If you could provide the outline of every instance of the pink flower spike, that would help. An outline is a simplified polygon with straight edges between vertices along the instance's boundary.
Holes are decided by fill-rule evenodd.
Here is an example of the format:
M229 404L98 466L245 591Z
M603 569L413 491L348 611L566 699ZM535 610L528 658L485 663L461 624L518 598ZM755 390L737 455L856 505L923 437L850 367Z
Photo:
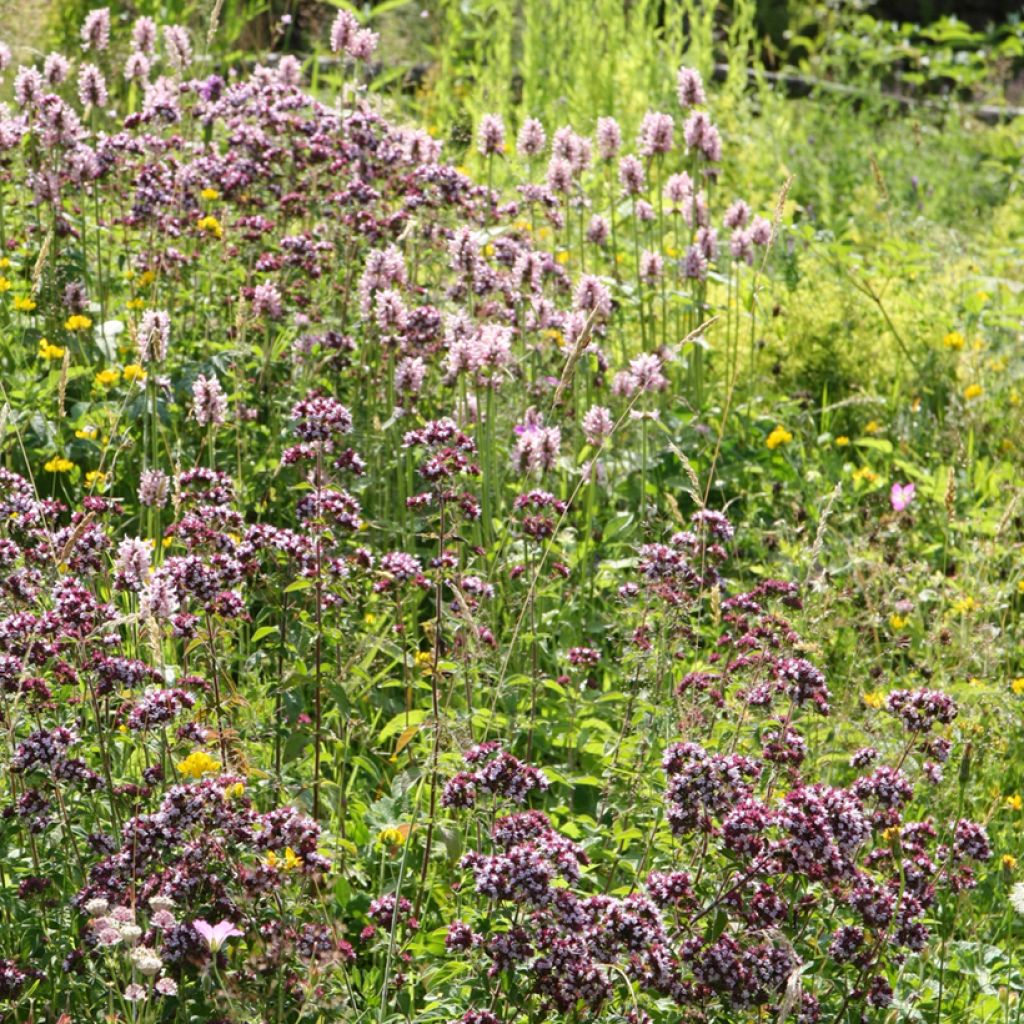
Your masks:
M215 925L211 925L204 920L199 919L193 922L193 927L206 943L210 951L214 953L218 952L228 938L245 934L228 920L223 920Z
M907 508L914 498L916 489L914 483L901 484L895 481L891 487L890 499L892 507L896 512L902 512Z

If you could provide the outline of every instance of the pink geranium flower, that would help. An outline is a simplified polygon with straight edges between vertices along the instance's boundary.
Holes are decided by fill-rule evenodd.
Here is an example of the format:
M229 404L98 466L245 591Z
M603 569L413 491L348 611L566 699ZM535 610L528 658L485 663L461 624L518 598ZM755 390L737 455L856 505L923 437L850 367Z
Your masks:
M891 489L890 498L892 507L896 512L900 512L906 509L914 498L916 489L913 483L902 484L894 482Z
M205 941L210 951L214 953L218 952L228 938L243 935L242 931L235 927L233 923L225 919L215 925L211 925L203 919L193 921L193 926L196 931Z

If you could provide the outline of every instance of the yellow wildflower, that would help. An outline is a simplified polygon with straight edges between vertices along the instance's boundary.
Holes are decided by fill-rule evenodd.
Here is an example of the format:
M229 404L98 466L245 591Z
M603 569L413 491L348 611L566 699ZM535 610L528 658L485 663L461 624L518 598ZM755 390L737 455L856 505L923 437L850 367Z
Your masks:
M229 799L242 796L245 791L245 785L241 782L237 782L227 786L223 791L223 794L226 799Z
M964 396L968 401L978 397L983 393L983 389L981 385L977 383L973 383L964 388Z
M101 386L111 386L119 382L120 376L120 370L110 368L99 372L95 376L95 382Z
M219 191L211 187L207 187L202 189L200 194L202 199L210 201L218 199L220 195Z
M489 257L493 256L495 251L493 243L487 243L484 247L483 251L485 256Z
M897 630L904 628L908 624L909 620L908 618L894 613L889 617L889 622L892 629Z
M6 269L10 267L11 263L10 259L5 256L0 257L0 269Z
M1004 870L1011 872L1017 868L1018 864L1017 858L1009 854L1004 854L1001 858L1001 865Z
M844 447L850 445L850 438L845 435L841 435L835 438L835 442L836 446L840 447Z
M556 255L556 260L560 265L564 265L568 263L570 259L570 255L568 251L564 250L559 250Z
M777 425L771 432L766 439L765 443L768 448L772 450L793 440L793 436L783 425Z
M30 312L36 309L36 302L31 298L23 296L16 296L13 301L14 309L18 311L26 312Z
M85 473L85 482L88 487L96 486L98 488L102 487L106 480L106 473L98 470L93 470Z
M867 434L874 434L880 431L882 427L878 421L872 420L865 426L864 431Z
M144 308L145 304L144 300L141 298L134 298L126 301L125 303L125 307L130 310L140 310Z
M223 237L223 227L217 218L211 214L198 219L197 226L200 231L213 236L219 239Z
M401 829L392 827L388 827L381 830L378 836L379 841L382 845L393 846L399 846L403 845L406 839L406 833Z
M63 347L52 344L47 338L40 338L38 354L39 358L49 361L63 358L65 351Z
M81 314L72 314L66 320L64 326L65 330L71 332L87 330L92 326L92 322L90 318Z
M883 706L885 699L885 694L880 691L873 691L862 695L862 701L868 707L877 710Z
M11 281L4 276L0 275L0 293L8 291L12 286Z
M124 367L123 372L124 379L129 382L143 382L147 379L147 374L145 370L141 365L135 364L129 364Z
M865 465L853 471L852 476L855 481L863 481L868 484L872 484L878 481L879 475Z
M433 657L432 653L428 651L420 651L415 654L414 659L417 668L424 673L429 672L431 668Z
M954 613L960 615L968 613L972 611L977 607L977 603L972 596L966 596L959 599L953 603L952 608Z
M52 473L61 473L68 472L75 467L73 462L61 456L55 456L44 464L45 471Z
M202 750L194 752L177 765L178 772L182 775L198 779L205 774L218 772L221 767L221 763Z
M1024 695L1024 677L1016 677L1011 683L1011 688L1014 694L1018 695Z
M1019 794L1013 794L1013 795L1006 797L1004 804L1007 810L1018 811L1024 809L1024 798Z
M284 858L279 857L274 851L269 851L264 863L271 868L275 868L280 867L286 871L301 867L303 863L302 859L296 854L292 848L286 846Z
M81 439L86 439L91 440L96 438L98 431L96 427L88 424L82 428L75 431L76 438Z
M138 287L145 287L151 284L155 281L156 275L155 271L151 270L147 270L140 275L138 282Z
M952 350L958 351L963 349L966 342L964 336L958 331L954 330L946 334L943 339L944 346Z

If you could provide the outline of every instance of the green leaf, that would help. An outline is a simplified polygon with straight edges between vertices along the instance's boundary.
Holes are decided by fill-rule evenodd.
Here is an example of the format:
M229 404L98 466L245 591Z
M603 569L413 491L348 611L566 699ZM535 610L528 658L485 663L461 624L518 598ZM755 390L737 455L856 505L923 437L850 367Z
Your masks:
M407 712L403 711L393 717L383 728L378 736L378 742L382 743L390 737L400 733L410 726L417 725L426 720L429 714L428 710L414 709Z

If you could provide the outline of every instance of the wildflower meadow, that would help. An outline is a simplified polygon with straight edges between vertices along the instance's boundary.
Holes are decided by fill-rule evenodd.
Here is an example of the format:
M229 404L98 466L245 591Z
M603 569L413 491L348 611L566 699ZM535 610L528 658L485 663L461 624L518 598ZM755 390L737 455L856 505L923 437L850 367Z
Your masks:
M267 1024L787 1023L1019 1024L1024 1006L1024 158L1024 21L889 23L862 4L791 2L780 28L754 0L314 2L74 2L0 24L0 929L0 1023Z

